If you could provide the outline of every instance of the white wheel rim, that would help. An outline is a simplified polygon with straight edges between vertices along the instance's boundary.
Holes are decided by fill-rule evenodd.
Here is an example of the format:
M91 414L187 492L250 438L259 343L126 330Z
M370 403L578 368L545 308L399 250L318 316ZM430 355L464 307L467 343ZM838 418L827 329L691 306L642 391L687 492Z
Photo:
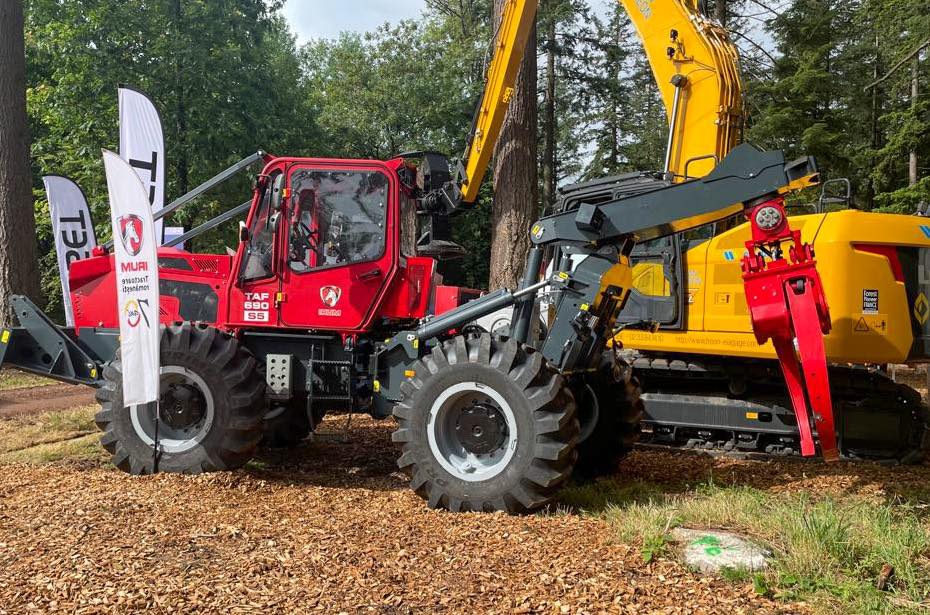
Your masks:
M432 455L446 471L458 479L469 482L485 481L498 475L506 469L515 454L518 442L517 425L515 415L509 403L493 388L475 381L470 381L457 384L447 389L435 400L430 408L427 427L428 442ZM457 420L456 413L461 411L463 400L478 395L491 401L504 420L507 432L501 445L489 454L478 455L466 450L454 433L454 425Z
M170 428L162 421L159 426L158 446L162 452L175 454L182 453L197 447L209 434L215 417L215 406L212 394L205 381L197 374L181 366L170 365L161 367L162 385L167 380L185 381L198 388L206 403L205 416L188 437L180 437L182 432ZM155 404L135 405L129 408L131 423L136 434L147 446L154 446L154 412Z

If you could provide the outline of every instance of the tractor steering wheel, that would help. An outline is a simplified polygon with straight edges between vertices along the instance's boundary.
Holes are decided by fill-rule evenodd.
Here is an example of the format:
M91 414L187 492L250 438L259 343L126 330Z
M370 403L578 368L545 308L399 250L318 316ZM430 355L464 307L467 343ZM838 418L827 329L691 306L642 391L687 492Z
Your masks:
M304 254L306 249L308 249L319 258L320 254L319 241L319 232L310 228L305 222L298 220L294 228L295 232L291 242L292 261L301 260Z

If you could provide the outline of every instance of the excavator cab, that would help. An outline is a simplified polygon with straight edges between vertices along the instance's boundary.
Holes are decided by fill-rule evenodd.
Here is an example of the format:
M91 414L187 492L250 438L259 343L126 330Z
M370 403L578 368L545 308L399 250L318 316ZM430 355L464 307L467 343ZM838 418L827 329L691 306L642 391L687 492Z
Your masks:
M685 325L687 295L680 290L687 287L685 275L687 271L682 245L686 240L684 234L672 234L636 244L630 256L633 267L633 286L623 310L618 317L617 324L623 327L644 328L682 329ZM560 189L557 211L564 211L577 208L583 203L597 204L657 189L671 184L662 172L634 172L570 185Z

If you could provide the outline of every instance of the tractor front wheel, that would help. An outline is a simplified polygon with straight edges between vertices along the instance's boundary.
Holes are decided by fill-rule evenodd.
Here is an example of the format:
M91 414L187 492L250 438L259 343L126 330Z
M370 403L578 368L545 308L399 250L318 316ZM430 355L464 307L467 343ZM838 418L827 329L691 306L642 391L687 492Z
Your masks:
M152 474L157 469L164 472L191 473L233 469L244 465L251 457L262 436L262 419L265 413L265 384L259 373L257 362L234 338L211 327L187 324L163 328L160 347L160 402L124 408L122 385L122 365L119 353L104 369L104 383L95 396L102 407L94 419L103 433L101 443L112 456L112 463L121 470L133 474Z
M549 366L541 354L512 340L496 339L485 333L465 337L459 336L433 348L432 352L413 365L414 375L400 387L404 397L393 409L399 425L392 438L402 448L398 464L411 478L411 488L434 507L455 511L505 511L518 514L545 507L570 475L576 459L575 444L579 429L572 394L561 375Z

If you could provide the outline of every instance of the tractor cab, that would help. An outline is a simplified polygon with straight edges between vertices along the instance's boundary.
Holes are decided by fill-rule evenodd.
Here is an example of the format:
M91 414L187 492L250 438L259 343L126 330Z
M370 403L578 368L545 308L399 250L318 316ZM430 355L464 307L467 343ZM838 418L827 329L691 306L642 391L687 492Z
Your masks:
M266 164L257 181L247 219L240 227L238 248L233 256L189 253L169 247L159 248L160 320L166 324L187 320L211 323L230 332L259 329L297 329L352 336L377 332L453 308L467 295L461 289L441 286L434 257L418 256L416 231L418 208L424 192L417 184L417 169L401 157L386 161L266 157ZM119 319L110 306L115 304L115 267L112 255L99 250L96 256L71 265L72 292L78 327L115 327Z
M433 261L402 251L400 230L402 210L416 205L399 181L397 170L402 161L356 161L313 159L277 159L266 166L256 188L252 209L240 236L241 242L232 267L236 275L229 289L229 324L233 327L279 327L356 332L368 331L378 319L413 319L425 315L433 271ZM401 303L394 298L403 294Z

